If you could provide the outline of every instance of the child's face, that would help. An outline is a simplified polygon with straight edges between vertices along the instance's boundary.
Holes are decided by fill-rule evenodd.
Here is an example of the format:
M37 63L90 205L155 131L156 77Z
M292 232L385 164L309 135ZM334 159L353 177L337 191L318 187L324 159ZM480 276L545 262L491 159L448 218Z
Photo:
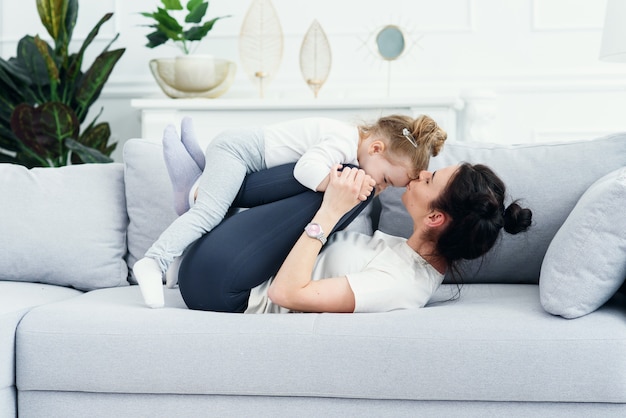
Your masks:
M407 186L411 179L409 175L409 163L408 158L398 161L391 162L381 153L375 153L364 156L359 162L362 169L376 181L376 192L379 193L389 186L396 187L403 187Z

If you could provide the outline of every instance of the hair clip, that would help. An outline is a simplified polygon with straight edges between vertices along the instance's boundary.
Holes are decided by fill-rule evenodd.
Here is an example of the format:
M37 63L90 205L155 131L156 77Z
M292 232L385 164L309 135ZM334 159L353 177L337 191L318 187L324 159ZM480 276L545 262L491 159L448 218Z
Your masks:
M416 148L418 147L417 141L414 138L407 128L403 128L402 133L405 138Z

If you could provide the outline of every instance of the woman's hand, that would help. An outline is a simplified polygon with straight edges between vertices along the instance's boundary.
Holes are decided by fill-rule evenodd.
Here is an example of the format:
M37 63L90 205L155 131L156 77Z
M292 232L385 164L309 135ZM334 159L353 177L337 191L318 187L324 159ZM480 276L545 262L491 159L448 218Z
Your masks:
M336 165L331 170L329 176L329 183L326 189L320 211L327 211L337 216L342 216L362 201L366 200L371 193L375 184L374 180L361 169L345 167L340 172L341 165Z

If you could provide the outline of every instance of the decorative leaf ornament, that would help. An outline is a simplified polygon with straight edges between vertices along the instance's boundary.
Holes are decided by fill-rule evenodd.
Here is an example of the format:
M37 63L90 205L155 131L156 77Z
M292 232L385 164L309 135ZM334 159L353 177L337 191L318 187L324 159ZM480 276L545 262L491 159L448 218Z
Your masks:
M313 91L316 98L320 89L327 79L330 71L331 63L331 49L326 35L323 29L317 20L314 20L308 30L302 42L300 53L300 66L303 77L306 82Z
M275 10L270 0L253 0L242 23L239 42L239 48L242 67L254 83L258 85L261 99L264 95L264 89L276 75L282 59L283 47L283 34L281 25Z

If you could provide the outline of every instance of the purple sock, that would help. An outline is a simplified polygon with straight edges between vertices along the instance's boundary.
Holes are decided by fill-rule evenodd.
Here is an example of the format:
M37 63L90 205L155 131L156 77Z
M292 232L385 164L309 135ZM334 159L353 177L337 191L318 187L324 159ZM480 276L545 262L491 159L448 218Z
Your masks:
M188 152L178 136L176 131L173 125L169 125L164 129L163 144L163 152L165 162L172 185L174 193L174 209L179 216L189 210L189 194L193 185L202 173L196 162Z
M200 147L195 134L191 117L184 117L181 122L181 137L182 143L186 149L188 153L197 164L201 171L203 171L205 167L205 155Z

